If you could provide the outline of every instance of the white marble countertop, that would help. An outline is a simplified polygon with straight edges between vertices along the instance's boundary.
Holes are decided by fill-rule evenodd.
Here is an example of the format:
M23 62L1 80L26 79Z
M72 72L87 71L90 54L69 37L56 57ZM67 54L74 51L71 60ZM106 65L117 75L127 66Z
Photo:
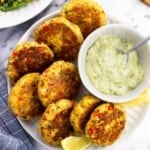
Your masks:
M145 36L146 36L150 35L150 7L149 7L144 4L139 0L109 0L97 0L103 7L107 14L108 14L115 17L125 23L133 26L140 32ZM30 20L22 24L12 27L5 29L0 29L0 71L5 71L6 65L6 61L9 54L12 49L17 43L26 30L37 20L50 12L57 10L62 6L65 1L66 0L54 0L42 13ZM133 135L122 145L120 149L116 149L119 150L150 150L150 137L149 133L150 117L150 110L145 119L141 125ZM38 143L37 148L39 150L47 150L41 146Z

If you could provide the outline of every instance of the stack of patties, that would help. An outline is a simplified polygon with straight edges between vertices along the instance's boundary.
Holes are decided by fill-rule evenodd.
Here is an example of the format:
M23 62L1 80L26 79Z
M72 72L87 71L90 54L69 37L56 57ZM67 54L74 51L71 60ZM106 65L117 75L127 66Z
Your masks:
M92 95L88 95L82 98L80 102L73 101L79 89L80 83L80 78L76 67L72 61L76 60L80 47L85 37L97 28L106 24L106 16L101 6L93 0L84 0L80 1L76 0L70 0L63 7L58 17L51 18L45 21L38 26L36 28L34 32L35 41L24 42L16 46L9 58L8 65L8 76L13 86L9 95L8 100L9 107L15 115L22 119L28 120L32 120L39 115L43 113L38 124L38 130L40 134L47 143L54 145L60 145L62 139L76 133L84 134L87 137L94 143L102 146L112 144L118 138L125 126L126 119L124 109L120 106L115 104L105 103Z
M80 47L83 41L83 37L85 38L87 35L97 28L102 26L106 24L106 16L102 8L99 4L92 0L84 0L80 1L74 0L69 0L64 6L61 10L59 17L51 18L42 23L36 28L35 33L35 40L40 41L38 42L43 42L49 46L53 51L56 59L61 59L69 61L76 60L78 53Z
M33 120L44 111L43 107L39 99L38 92L38 83L40 75L40 73L44 71L53 61L54 54L51 50L46 44L42 43L38 43L34 41L29 41L31 42L25 42L18 45L13 50L11 54L8 59L8 63L7 72L12 88L8 97L8 104L10 108L11 111L18 117L25 120Z
M70 116L70 122L73 127L75 132L79 134L85 134L85 136L89 138L93 143L97 145L104 146L109 145L115 142L119 137L125 127L126 119L126 115L124 109L124 108L119 105L110 103L105 103L102 101L91 95L85 95L87 96L83 97L79 103L75 104Z
M20 77L28 73L39 72L41 73L42 72L53 62L53 59L54 55L52 51L47 45L43 43L39 43L34 41L27 41L29 42L24 42L20 44L17 45L13 50L11 54L8 59L7 73L9 78L12 85L14 85Z
M86 95L78 102L73 101L70 99L60 99L53 103L49 104L42 116L38 125L38 130L41 135L46 142L53 145L60 145L62 140L67 137L71 135L85 136L90 139L91 142L99 146L104 146L112 144L119 138L121 134L125 127L126 119L126 115L124 109L124 108L117 104L107 103L105 103L99 99L91 95Z
M83 41L83 37L79 27L75 24L71 23L70 21L63 17L54 17L56 18L51 18L47 20L38 26L35 31L35 40L39 41L37 42L42 42L46 44L52 49L54 53L55 59L60 59L69 61L74 60L76 59L80 46Z

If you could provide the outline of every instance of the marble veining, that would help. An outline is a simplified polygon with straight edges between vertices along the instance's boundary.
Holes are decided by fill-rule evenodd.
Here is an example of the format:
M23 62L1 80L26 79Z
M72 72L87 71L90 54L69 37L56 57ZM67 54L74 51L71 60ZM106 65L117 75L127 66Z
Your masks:
M124 23L132 26L135 28L145 36L146 36L150 35L150 7L149 7L144 4L139 0L128 0L124 1L118 0L113 1L111 0L97 0L104 8L105 12L110 15L115 17L120 20ZM7 63L7 59L11 51L16 45L21 37L30 26L36 21L40 18L49 13L59 9L67 1L65 0L53 0L53 1L45 10L35 17L24 23L16 26L4 29L0 29L0 72L4 72L6 68ZM120 145L121 146L116 149L119 150L150 150L150 137L148 131L149 131L150 117L150 112L149 112L142 124L134 134L126 141ZM42 146L38 145L38 150L46 150Z

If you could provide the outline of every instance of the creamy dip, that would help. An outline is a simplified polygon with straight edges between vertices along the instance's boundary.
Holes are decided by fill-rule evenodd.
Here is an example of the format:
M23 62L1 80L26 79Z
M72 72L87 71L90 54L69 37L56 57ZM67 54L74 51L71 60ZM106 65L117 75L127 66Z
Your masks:
M144 69L142 65L138 63L138 57L136 51L129 52L127 57L126 51L127 52L129 48L131 48L133 44L131 42L122 40L119 38L112 35L104 35L97 39L95 43L89 48L86 58L86 70L89 78L93 85L101 92L105 94L120 95L124 95L129 91L132 89L136 88L139 83L143 80L144 74ZM123 49L125 53L120 52L118 49Z

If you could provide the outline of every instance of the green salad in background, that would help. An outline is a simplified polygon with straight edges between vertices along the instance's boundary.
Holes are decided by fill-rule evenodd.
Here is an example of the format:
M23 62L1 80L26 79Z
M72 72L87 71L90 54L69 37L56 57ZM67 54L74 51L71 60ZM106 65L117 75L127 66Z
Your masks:
M4 12L13 10L26 6L28 3L32 1L33 0L0 0L0 11L4 11Z

